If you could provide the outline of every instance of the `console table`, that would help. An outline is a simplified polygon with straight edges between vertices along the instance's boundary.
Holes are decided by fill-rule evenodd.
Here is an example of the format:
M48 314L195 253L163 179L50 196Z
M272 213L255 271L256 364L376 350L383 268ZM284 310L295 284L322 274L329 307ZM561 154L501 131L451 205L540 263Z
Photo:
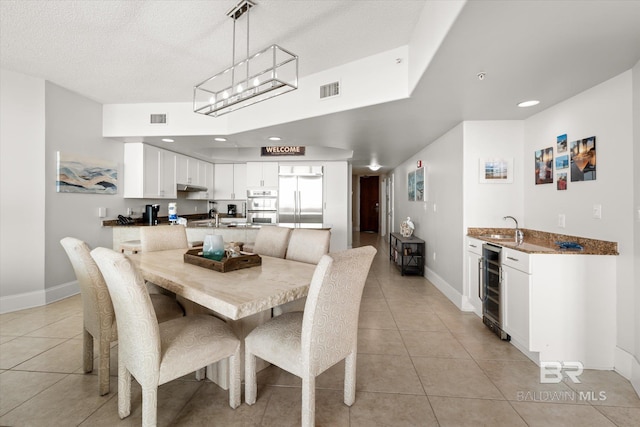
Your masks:
M404 237L399 233L392 232L390 235L390 258L400 270L403 277L405 274L417 274L424 275L425 241L414 236L408 237Z

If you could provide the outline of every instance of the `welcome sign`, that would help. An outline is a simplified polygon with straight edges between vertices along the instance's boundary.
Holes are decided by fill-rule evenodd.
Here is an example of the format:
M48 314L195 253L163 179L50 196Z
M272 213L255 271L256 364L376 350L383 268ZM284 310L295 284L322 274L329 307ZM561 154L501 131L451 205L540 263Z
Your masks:
M261 156L305 156L305 146L267 146L265 147L261 147Z

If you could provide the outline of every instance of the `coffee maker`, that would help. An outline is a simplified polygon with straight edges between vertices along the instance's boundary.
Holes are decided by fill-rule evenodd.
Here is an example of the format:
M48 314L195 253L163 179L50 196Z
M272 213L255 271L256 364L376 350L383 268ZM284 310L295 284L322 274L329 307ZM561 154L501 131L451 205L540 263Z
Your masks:
M145 207L145 211L143 214L143 221L149 225L158 225L158 213L160 205L158 204L153 204L151 205L146 205Z
M235 204L228 204L227 207L227 214L230 216L235 216L237 212L237 205Z

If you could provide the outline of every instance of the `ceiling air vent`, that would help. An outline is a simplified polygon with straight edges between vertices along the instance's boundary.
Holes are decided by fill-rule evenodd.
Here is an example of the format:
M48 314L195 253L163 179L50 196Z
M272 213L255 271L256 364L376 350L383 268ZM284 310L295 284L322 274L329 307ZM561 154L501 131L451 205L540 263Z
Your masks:
M150 124L167 124L167 114L151 114L150 117Z
M340 83L339 81L327 84L320 87L320 99L337 96L340 94Z

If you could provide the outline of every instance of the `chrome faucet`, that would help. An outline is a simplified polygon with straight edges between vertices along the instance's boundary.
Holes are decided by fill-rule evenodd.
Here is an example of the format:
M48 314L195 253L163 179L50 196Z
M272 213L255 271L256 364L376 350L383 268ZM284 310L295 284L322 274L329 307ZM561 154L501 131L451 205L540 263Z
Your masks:
M519 244L523 243L523 240L524 236L522 230L519 229L517 220L512 216L507 216L503 217L503 220L507 220L508 218L512 219L515 223L515 233L514 238L516 243Z

